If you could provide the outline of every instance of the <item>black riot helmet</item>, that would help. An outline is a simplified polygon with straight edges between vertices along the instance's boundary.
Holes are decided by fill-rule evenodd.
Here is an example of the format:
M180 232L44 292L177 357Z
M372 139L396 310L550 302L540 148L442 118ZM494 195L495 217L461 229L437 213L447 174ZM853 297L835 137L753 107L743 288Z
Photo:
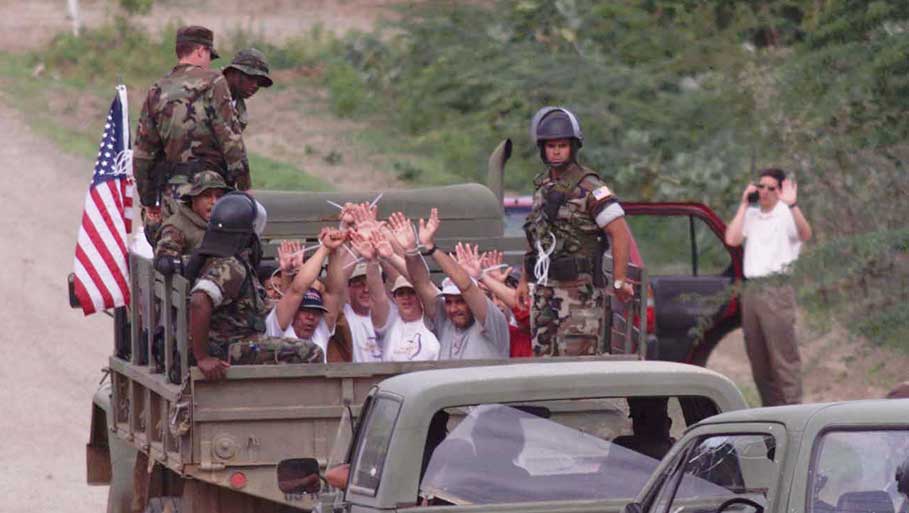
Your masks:
M548 164L545 154L545 140L567 139L571 141L572 150L571 155L571 161L576 161L578 151L583 145L583 135L577 118L569 110L559 107L543 107L533 116L530 129L531 138L540 150L541 159Z

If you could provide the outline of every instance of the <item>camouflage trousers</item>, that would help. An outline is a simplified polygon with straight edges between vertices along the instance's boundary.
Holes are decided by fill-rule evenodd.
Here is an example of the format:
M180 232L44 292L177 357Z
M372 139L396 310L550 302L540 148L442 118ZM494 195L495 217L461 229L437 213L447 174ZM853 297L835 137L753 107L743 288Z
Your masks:
M556 286L534 286L531 318L532 347L534 356L580 356L597 354L600 340L604 329L606 296L602 288L593 286L592 280L581 280L574 282L561 282Z
M324 354L322 349L312 341L288 338L270 337L261 336L255 339L230 343L226 349L226 355L220 356L233 365L297 364L304 363L324 363Z

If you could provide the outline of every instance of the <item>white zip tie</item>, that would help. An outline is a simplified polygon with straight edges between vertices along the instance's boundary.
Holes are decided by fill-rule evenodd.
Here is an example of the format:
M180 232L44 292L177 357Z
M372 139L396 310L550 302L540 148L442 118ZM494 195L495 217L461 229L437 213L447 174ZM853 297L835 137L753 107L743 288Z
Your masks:
M504 269L508 267L510 265L502 263L504 264L500 264L488 267L481 270L480 276L481 278L491 271L500 269Z
M536 241L537 256L537 260L534 267L534 274L537 280L536 282L538 286L548 286L548 274L550 263L550 257L556 247L557 241L555 235L549 232L552 242L548 250L544 250L541 241Z
M330 205L335 207L342 211L344 210L344 206L330 200L326 200L326 202Z
M370 204L369 208L371 208L375 207L383 196L385 192L380 192L376 197Z

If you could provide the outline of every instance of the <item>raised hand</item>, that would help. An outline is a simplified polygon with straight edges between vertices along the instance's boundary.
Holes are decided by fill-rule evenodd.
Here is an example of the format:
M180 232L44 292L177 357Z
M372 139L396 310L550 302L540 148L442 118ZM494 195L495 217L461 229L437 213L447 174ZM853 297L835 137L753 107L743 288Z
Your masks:
M301 244L297 241L283 240L279 246L277 252L279 267L282 273L288 273L292 274L303 262L303 253Z
M781 190L779 197L787 206L795 205L797 201L797 182L788 178L782 181Z
M390 245L394 253L403 257L405 252L403 247L400 244L392 231L392 230L388 222L382 224L382 226L379 231L383 237L386 242Z
M420 244L424 247L430 247L434 245L434 241L435 235L441 223L438 214L438 208L432 208L430 214L428 222L420 218L419 225L419 238Z
M468 274L472 278L476 280L480 278L482 267L480 261L479 253L476 245L464 244L459 242L455 248L455 259Z
M400 246L406 251L416 250L417 244L411 221L400 212L396 212L391 215L388 221L395 238Z
M341 230L331 229L326 227L321 230L319 237L320 242L332 252L341 246L347 239L347 234Z
M351 232L349 237L354 251L364 259L368 261L375 260L377 253L376 249L373 245L370 240L365 237L361 232Z
M379 257L383 259L387 259L392 258L395 254L394 248L385 235L383 230L377 230L371 233L370 242L375 249Z
M376 218L377 207L371 207L366 203L362 203L357 205L352 209L352 213L355 220L355 229L362 234L368 239L373 231L377 230L380 226Z
M341 222L344 229L354 229L355 219L353 211L356 206L357 205L353 203L348 202L344 204L342 211L341 209L340 218Z
M512 268L507 266L503 266L504 253L500 251L491 251L483 254L480 261L485 275L498 282L504 283L511 272Z

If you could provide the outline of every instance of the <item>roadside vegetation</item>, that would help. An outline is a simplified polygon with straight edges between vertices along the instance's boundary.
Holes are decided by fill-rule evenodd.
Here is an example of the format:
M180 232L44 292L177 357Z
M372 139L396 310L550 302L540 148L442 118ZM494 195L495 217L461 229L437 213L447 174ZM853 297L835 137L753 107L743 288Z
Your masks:
M428 1L401 11L398 22L377 27L374 32L339 36L317 29L277 46L258 33L239 30L218 41L223 56L251 44L266 52L276 73L293 78L277 81L275 88L324 89L333 115L363 122L354 142L386 157L381 170L414 185L484 180L486 155L504 136L513 138L516 150L505 180L509 189L526 193L541 165L526 131L531 114L542 105L562 104L579 114L585 134L584 162L601 173L623 199L704 201L728 219L754 169L776 165L796 172L800 202L817 234L795 269L804 304L817 327L839 324L878 343L908 348L909 313L904 305L909 295L907 207L909 145L909 4L901 0L853 1L776 0L752 1L586 0L469 2ZM78 38L61 34L48 48L28 56L2 56L4 90L39 107L35 123L62 144L90 154L98 131L97 109L71 126L54 122L53 97L91 92L103 105L118 74L130 87L134 112L146 86L172 64L173 29L155 38L123 17ZM259 185L274 188L324 188L326 183L288 164L254 155Z

